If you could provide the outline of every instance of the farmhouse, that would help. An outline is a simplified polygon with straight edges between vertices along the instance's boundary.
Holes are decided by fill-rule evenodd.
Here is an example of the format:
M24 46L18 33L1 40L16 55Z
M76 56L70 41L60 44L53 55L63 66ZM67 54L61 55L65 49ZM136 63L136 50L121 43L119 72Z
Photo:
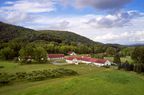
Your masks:
M64 59L64 54L48 54L48 60L55 59Z
M72 56L73 55L77 55L75 52L69 51L67 54Z
M76 57L71 56L71 57L66 58L66 62L71 64L75 63L73 64L77 64L81 62L81 57L78 57L74 56Z
M112 63L108 60L103 59L99 59L88 57L82 57L84 56L80 57L75 56L71 57L66 58L66 62L72 64L86 63L87 64L93 64L100 67L103 66L110 66L111 64Z

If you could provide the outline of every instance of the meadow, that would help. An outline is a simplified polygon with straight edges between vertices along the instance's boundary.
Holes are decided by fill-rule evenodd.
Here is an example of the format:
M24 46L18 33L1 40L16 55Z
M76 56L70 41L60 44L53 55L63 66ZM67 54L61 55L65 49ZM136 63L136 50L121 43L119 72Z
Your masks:
M25 65L21 65L18 63L13 62L9 61L0 61L0 66L4 66L4 68L0 68L0 72L14 73L17 72L29 72L35 70L53 69L58 68L62 68L71 69L79 73L79 75L75 76L68 76L60 78L50 79L42 81L30 82L27 81L17 82L6 86L0 87L0 95L143 95L144 85L144 78L143 74L139 74L132 72L127 72L122 70L118 70L115 68L105 68L101 67L101 68L84 64L76 65L63 65L43 64L35 64Z

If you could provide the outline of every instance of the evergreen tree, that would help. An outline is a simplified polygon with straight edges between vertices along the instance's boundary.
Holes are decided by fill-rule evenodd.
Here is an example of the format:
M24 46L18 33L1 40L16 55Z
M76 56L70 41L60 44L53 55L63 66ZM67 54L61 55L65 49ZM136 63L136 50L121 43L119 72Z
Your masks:
M115 54L114 59L114 61L113 62L117 64L120 64L121 62L121 60L119 54Z

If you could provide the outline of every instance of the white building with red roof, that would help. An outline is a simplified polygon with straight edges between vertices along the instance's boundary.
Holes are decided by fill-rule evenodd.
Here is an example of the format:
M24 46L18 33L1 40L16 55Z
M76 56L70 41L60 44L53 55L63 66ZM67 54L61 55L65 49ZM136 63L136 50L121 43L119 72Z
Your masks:
M67 58L66 57L66 62L70 64L75 64L84 63L89 64L93 64L100 67L103 66L110 66L111 64L112 63L108 60L104 59L99 59L88 57L82 57L84 56L80 57L76 56L72 56Z
M67 54L72 56L73 55L77 55L75 52L71 51L70 50Z
M55 59L64 59L64 54L48 54L48 60Z

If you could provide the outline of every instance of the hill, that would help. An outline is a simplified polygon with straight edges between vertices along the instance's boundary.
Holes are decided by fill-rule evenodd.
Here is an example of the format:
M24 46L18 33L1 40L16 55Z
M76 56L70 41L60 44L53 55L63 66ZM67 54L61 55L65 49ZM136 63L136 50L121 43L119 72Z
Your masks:
M38 32L42 32L40 33L44 34L48 36L51 35L49 36L54 37L61 39L62 41L67 43L72 42L80 43L93 44L100 44L102 43L95 42L87 38L77 34L71 32L65 31L61 31L47 30L43 30Z
M30 38L30 36L32 36L35 31L31 29L24 28L19 26L15 26L10 24L5 24L7 23L0 22L0 32L1 36L0 34L0 40L6 42L7 42L13 39L22 37L23 38Z
M71 32L65 31L58 31L48 30L38 31L22 27L9 24L8 24L1 22L0 23L0 40L6 42L7 42L13 39L18 38L26 39L30 41L30 42L38 40L51 41L57 42L60 43L64 42L65 43L69 43L73 42L75 43L90 44L100 44L102 43L97 43L87 38Z

